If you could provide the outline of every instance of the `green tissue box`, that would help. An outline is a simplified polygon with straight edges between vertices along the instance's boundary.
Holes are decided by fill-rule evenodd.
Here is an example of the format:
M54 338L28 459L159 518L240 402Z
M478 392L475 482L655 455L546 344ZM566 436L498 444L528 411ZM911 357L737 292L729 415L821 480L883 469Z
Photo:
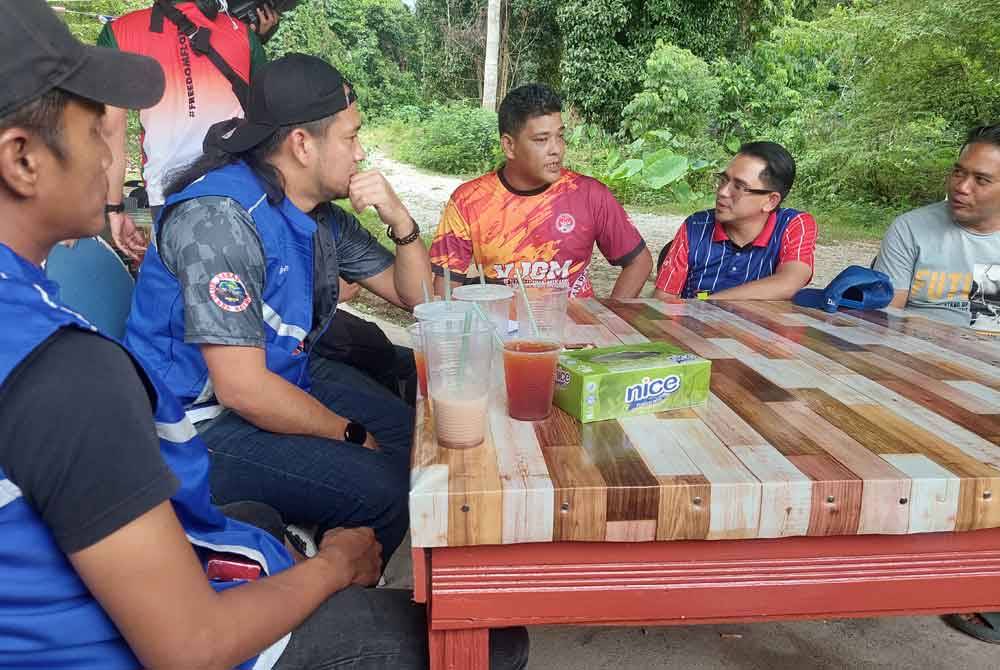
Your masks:
M570 351L560 354L554 403L583 423L695 406L706 402L709 390L711 362L683 350L664 343L656 342Z

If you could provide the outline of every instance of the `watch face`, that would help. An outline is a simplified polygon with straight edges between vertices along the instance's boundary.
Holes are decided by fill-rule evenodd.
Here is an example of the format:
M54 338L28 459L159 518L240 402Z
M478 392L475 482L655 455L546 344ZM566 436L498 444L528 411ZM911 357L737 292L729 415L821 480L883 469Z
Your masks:
M361 445L367 440L367 432L363 425L355 422L349 422L345 429L345 441Z

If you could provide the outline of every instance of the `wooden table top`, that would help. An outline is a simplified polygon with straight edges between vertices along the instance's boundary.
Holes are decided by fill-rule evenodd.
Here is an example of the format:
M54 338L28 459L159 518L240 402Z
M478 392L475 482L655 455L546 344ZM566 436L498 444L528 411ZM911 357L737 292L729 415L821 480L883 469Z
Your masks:
M413 547L489 545L557 541L626 541L758 538L810 535L896 534L1000 528L1000 340L897 311L824 313L782 302L602 301L572 301L566 342L607 345L657 340L672 343L712 360L711 394L707 406L582 425L558 408L542 423L508 419L503 398L491 405L487 440L469 451L445 449L436 445L429 402L419 401L409 496Z

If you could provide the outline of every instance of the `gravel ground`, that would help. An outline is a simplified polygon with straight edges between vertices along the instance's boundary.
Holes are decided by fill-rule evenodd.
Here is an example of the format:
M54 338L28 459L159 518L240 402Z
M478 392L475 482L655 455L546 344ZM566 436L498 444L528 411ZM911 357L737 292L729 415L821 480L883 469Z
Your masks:
M463 180L457 177L425 173L409 165L396 161L381 153L375 151L370 158L371 165L383 172L423 231L433 231L436 227L445 204L453 191ZM874 242L854 241L842 244L818 246L816 250L815 274L811 286L826 286L844 267L854 264L868 266L878 250L878 244ZM683 220L682 216L653 214L629 211L630 216L649 246L655 260L661 248L672 238ZM406 312L386 305L383 301L362 291L352 304L359 311L397 323L407 323L411 320ZM591 266L591 280L598 296L609 295L619 270L610 266L596 249ZM654 276L647 284L646 293L651 292Z

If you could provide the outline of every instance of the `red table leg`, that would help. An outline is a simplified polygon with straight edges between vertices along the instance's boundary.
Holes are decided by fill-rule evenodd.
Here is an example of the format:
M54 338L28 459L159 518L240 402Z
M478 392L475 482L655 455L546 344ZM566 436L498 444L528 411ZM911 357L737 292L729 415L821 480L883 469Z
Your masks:
M489 670L489 628L438 631L429 629L430 670Z

